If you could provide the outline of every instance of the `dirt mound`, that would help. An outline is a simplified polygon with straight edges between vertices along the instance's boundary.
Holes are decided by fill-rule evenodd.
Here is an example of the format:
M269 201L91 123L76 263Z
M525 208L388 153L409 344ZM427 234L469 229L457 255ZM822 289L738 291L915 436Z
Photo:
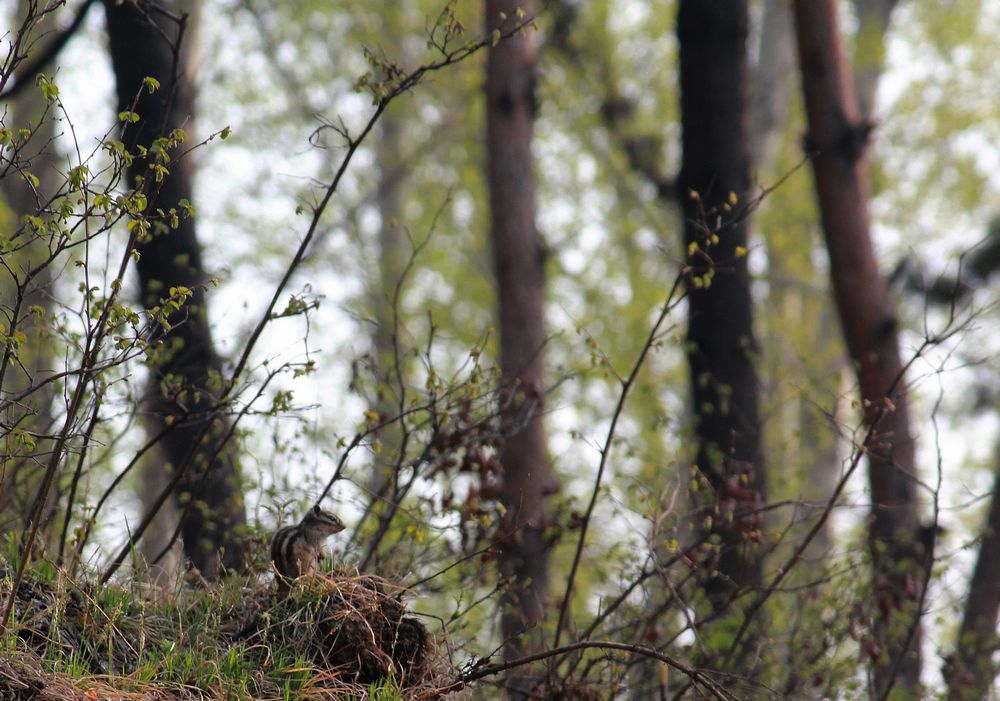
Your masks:
M69 581L38 581L27 576L16 589L9 647L0 654L0 699L185 699L240 698L281 699L298 693L333 698L366 698L371 684L386 688L404 699L424 695L455 670L438 655L425 625L408 613L403 601L406 590L374 575L318 576L300 579L286 592L278 592L269 584L224 583L199 590L174 591L167 600L154 600L138 593L140 588L111 586L77 590ZM0 566L0 602L9 595L13 573Z
M432 644L429 634L421 622L407 615L402 600L404 589L376 576L321 576L298 582L288 594L270 592L266 608L258 602L235 638L262 645L259 649L270 652L274 649L290 650L312 661L318 667L335 671L344 678L364 684L392 678L405 684L417 683L423 678Z

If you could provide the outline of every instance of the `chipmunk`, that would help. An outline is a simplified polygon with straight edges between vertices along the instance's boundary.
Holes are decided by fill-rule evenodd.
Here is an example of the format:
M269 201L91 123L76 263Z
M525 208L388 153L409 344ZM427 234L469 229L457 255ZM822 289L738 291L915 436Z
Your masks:
M303 518L299 524L283 527L276 532L271 541L271 557L280 587L285 588L290 580L315 571L321 552L321 544L329 536L344 530L345 526L337 516L314 506Z

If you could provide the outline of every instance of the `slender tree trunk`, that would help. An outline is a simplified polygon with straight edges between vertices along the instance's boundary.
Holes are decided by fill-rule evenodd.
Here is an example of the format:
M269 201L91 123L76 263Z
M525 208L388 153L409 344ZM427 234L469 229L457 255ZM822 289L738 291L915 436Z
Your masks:
M246 521L235 450L227 447L212 459L228 426L224 419L212 416L221 363L214 350L202 286L210 281L204 269L193 218L181 216L177 228L154 227L151 238L140 246L137 266L142 290L142 304L147 308L159 305L173 287L182 286L193 289L193 297L171 319L172 328L151 367L153 378L147 397L150 410L161 427L180 421L162 443L172 469L186 470L177 494L185 556L209 579L218 576L221 567L239 570L244 566L240 532ZM141 120L124 128L123 141L133 154L139 146L149 148L155 139L190 125L193 112L191 87L184 78L184 55L174 58L178 24L151 3L120 3L104 0L119 110L130 110L138 95L135 109ZM150 194L149 211L181 209L180 202L193 200L189 159L171 160L168 175L159 185L145 184ZM151 179L147 160L137 156L127 171L133 186L139 178ZM207 421L213 422L204 441L194 449L192 465L184 465ZM159 81L161 87L151 94L142 84L147 75ZM174 82L175 66L181 79Z
M371 408L384 420L401 415L405 402L405 360L407 356L401 335L400 309L396 297L397 289L402 283L408 255L411 251L404 227L399 219L402 215L402 185L404 165L401 154L405 147L402 141L402 119L392 105L379 121L379 139L375 148L375 158L378 169L377 207L381 220L378 233L377 276L368 283L374 325L371 342L376 382ZM399 500L395 491L400 484L398 471L405 461L405 449L402 426L398 421L382 427L376 435L382 447L373 462L367 485L371 496L361 522L373 515L379 523L390 512L386 507ZM377 552L372 552L373 562L377 567Z
M30 128L32 132L29 144L19 155L19 166L35 175L40 181L34 188L12 168L0 182L13 230L25 215L36 216L49 198L59 190L60 176L54 144L56 114L52 111L45 115L46 103L39 89L29 88L6 106L2 124L14 133L23 128ZM9 333L15 328L31 340L18 351L18 363L12 365L1 390L13 394L39 385L51 374L53 345L49 336L52 269L46 266L25 288L24 280L6 279L6 273L0 288L0 310L14 310L16 296L21 295L19 319L12 319L5 313L0 316L0 323ZM0 461L0 532L20 529L29 519L44 469L45 456L52 447L48 441L40 440L35 449L11 459ZM6 419L12 424L42 435L49 434L53 419L54 385L50 384L32 393L23 406L31 415L27 421ZM17 272L30 270L48 255L48 242L39 237L29 245L13 253L4 253L6 266ZM59 500L59 480L49 492L41 521L46 544L52 545L53 530L44 526L50 523ZM23 44L34 49L37 38L52 30L51 19L44 18L30 30L30 39ZM23 18L29 9L27 0L17 3L18 18ZM40 317L30 313L31 306L45 310ZM34 59L33 53L24 57L26 63Z
M785 389L783 366L794 367L803 361L780 340L786 327L795 327L808 336L803 347L822 347L825 342L825 322L833 319L834 312L829 297L813 290L810 283L820 274L813 263L813 238L801 235L802 222L790 225L775 224L770 230L760 223L767 218L759 215L774 206L773 198L765 198L755 213L754 223L765 243L768 256L768 284L766 323L771 320L778 328L778 335L770 328L766 333L776 340L767 347L765 353L772 357L770 370L764 374L779 393ZM751 107L751 159L759 186L774 183L786 173L775 170L782 137L787 138L792 116L792 92L795 85L796 56L791 7L785 0L764 0L757 58L753 73ZM795 497L811 504L825 504L833 493L842 461L835 429L830 419L816 411L816 399L814 395L807 398L790 398L782 403L780 419L770 422L768 435L777 435L774 444L787 447L768 457L796 467L785 483L794 485L795 492L772 493L772 498ZM808 360L809 369L820 379L812 388L834 399L839 395L839 370L845 361L839 348L834 352L821 352ZM828 522L812 541L805 556L814 562L824 561L831 547ZM787 284L786 280L795 280L802 284ZM768 395L770 388L765 385L764 394Z
M491 234L499 307L500 364L504 382L516 396L505 417L508 426L518 423L526 410L532 415L526 425L508 438L501 456L505 479L501 500L507 511L501 526L504 538L499 567L507 586L502 598L502 628L505 658L511 659L539 647L548 594L548 547L544 539L546 494L554 490L540 410L544 394L543 251L535 223L535 188L531 147L535 114L535 51L528 34L522 32L493 45L488 57L486 87L488 184L491 212ZM511 28L517 20L518 7L530 14L531 9L518 0L486 0L487 31ZM531 681L522 670L511 674L507 681L513 697L523 697Z
M753 75L750 114L751 125L749 134L751 163L759 173L769 173L773 167L777 150L777 141L788 125L791 112L791 96L795 63L795 51L790 8L785 0L764 0L757 60Z
M859 114L863 120L870 121L873 117L877 88L885 65L885 39L892 13L899 0L854 0L854 5L858 18L858 27L853 66Z
M1000 645L1000 638L997 634L998 611L1000 611L1000 557L996 557L1000 549L1000 445L997 446L993 493L976 563L954 652L946 661L945 676L948 687L948 698L954 701L976 701L987 698L997 673L992 657Z
M875 588L871 637L865 647L875 664L875 691L878 698L886 696L895 682L913 698L919 697L920 660L920 603L928 555L921 546L921 529L916 501L914 444L910 436L906 389L897 336L897 320L885 280L879 273L870 234L867 181L863 155L868 130L860 121L850 73L843 58L834 0L796 0L794 6L800 66L809 128L808 147L812 160L836 303L850 355L856 368L867 427L878 421L874 437L867 446L872 505L869 533Z
M962 622L957 638L954 652L946 658L944 673L948 686L948 698L960 701L971 701L988 698L998 674L993 658L1000 645L997 627L1000 610L1000 558L996 557L1000 549L1000 441L995 448L994 482L989 511L982 532L978 556L965 603ZM948 304L954 304L956 294L968 291L983 283L997 269L1000 256L1000 220L995 219L989 226L988 235L991 241L971 255L963 269L963 277L968 277L970 284L962 290L958 280L946 280L942 288L948 291L941 298Z
M400 161L400 154L405 148L402 138L402 121L398 112L391 109L380 120L376 159L379 171L376 201L381 220L378 235L378 277L372 294L375 322L373 342L380 386L374 409L385 419L400 411L398 393L401 389L397 380L397 359L405 350L399 345L397 315L399 311L395 306L395 294L404 272L409 251L409 244L402 221L402 185L404 164ZM391 476L384 470L376 470L371 486L377 490ZM394 456L399 441L382 436L383 445L387 456Z
M412 250L403 219L403 185L407 174L404 105L394 103L384 113L378 123L379 135L375 148L375 160L378 170L376 205L381 219L378 234L377 278L372 282L370 296L375 324L372 341L378 383L372 409L385 420L403 412L406 349L402 340L397 296ZM389 486L399 483L395 471L403 461L399 453L403 448L401 425L394 423L378 431L382 447L369 479L373 511L377 514L384 513L385 497L394 502L397 495L389 493ZM413 53L406 32L406 10L402 7L381 17L382 35L397 48L399 62L406 66Z
M747 223L730 201L733 194L741 201L749 190L749 143L747 135L747 6L744 0L681 0L676 31L679 39L683 163L678 183L685 217L685 242L692 271L689 281L688 357L697 442L697 468L711 485L714 501L706 506L707 534L718 535L722 541L714 574L704 584L714 611L723 611L735 597L761 582L760 552L753 540L757 533L754 517L731 519L732 513L748 511L763 502L765 482L761 451L757 377L754 365L757 347L753 332L752 305L746 261Z

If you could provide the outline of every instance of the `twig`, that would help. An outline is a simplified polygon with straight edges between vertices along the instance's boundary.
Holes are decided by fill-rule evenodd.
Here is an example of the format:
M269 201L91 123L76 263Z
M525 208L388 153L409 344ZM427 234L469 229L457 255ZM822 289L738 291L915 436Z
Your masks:
M248 365L250 357L266 326L271 321L273 312L292 277L300 265L318 229L323 215L329 205L358 149L371 132L384 111L393 100L416 86L427 73L437 71L466 59L491 43L493 38L485 38L450 51L445 50L444 44L439 47L443 54L442 58L419 67L404 77L384 96L377 101L375 109L356 138L342 132L347 140L347 148L333 177L319 202L313 209L312 217L306 232L269 301L248 339L230 377L223 390L218 406L225 406L229 401L239 379ZM153 505L134 535L101 576L101 583L106 582L121 565L131 548L148 526L152 518L170 495L164 490ZM194 457L200 436L168 484L168 490L177 486ZM522 25L518 25L505 34L504 38L511 36L521 29ZM206 434L211 425L211 415L201 436ZM182 21L180 29L185 28Z
M14 83L0 93L0 99L12 99L28 85L32 84L35 76L54 60L69 40L81 27L89 9L95 0L84 0L83 4L77 10L72 22L54 38L41 54L26 67L19 70L13 75ZM2 81L0 87L3 87Z
M612 414L611 421L604 444L600 452L600 458L592 494L580 528L580 534L560 608L558 621L554 637L554 646L558 646L562 629L565 624L575 578L581 559L586 536L591 518L599 493L601 483L617 426L630 391L644 363L645 358L655 343L660 327L668 315L684 295L674 298L686 274L686 267L677 276L654 324L627 378L621 382L621 389L616 406Z
M692 684L702 686L716 698L722 701L731 701L737 698L711 679L702 671L689 666L676 659L649 647L612 641L580 641L559 647L555 647L535 653L499 663L489 663L487 658L483 658L471 664L460 674L458 679L443 687L422 695L422 699L439 697L466 687L470 682L542 660L551 658L586 649L616 650L655 659L686 675Z
M121 286L112 284L112 290L100 315L88 336L83 357L81 374L68 406L63 429L54 447L40 487L37 493L33 511L22 544L20 561L0 623L0 633L4 632L13 611L15 596L25 571L36 537L44 504L51 489L74 422L83 402L85 391L94 373L97 356L109 328L108 317L115 305ZM139 235L137 226L130 234L118 269L117 280L123 280Z
M743 621L726 655L727 661L731 658L748 629L753 618L801 558L810 544L824 526L847 483L860 464L862 457L868 454L868 446L875 435L881 421L891 410L885 403L876 408L876 412L846 471L837 484L818 520L809 531L786 562L779 568L776 578L758 596L749 606ZM936 343L936 339L927 339L915 352L901 370L885 393L886 400L891 396L904 377L907 371L929 346Z

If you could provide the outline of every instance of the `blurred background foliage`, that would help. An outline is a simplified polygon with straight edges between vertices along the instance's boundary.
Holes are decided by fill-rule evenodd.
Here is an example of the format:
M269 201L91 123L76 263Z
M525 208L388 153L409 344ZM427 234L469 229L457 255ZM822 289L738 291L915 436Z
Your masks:
M483 54L436 74L392 104L358 155L290 289L320 302L312 314L275 321L253 359L258 378L280 361L315 362L315 373L275 380L260 411L247 416L239 431L251 519L264 533L319 494L368 410L399 397L399 379L418 396L437 376L469 379L470 396L489 393L496 340L484 162ZM549 393L546 418L554 467L560 477L553 573L566 572L574 538L566 537L592 486L600 448L621 385L684 259L680 215L672 185L680 160L674 1L560 0L537 8L538 108L534 147L547 293ZM196 152L196 208L208 266L220 283L209 294L209 313L224 358L241 348L306 226L309 207L342 156L342 144L325 125L342 124L354 134L372 110L370 95L357 87L360 76L378 69L361 50L410 70L428 59L427 29L443 9L440 1L341 3L319 1L213 0L201 4L195 21L198 121L187 127L197 139L228 126L233 135ZM905 358L948 312L927 300L928 283L957 275L960 256L988 244L990 222L1000 215L1000 112L993 77L1000 60L1000 5L972 0L931 3L903 0L885 36L884 67L872 115L872 214L879 261L895 282ZM846 460L858 425L854 380L833 309L810 172L803 165L804 110L793 74L767 162L754 164L752 195L768 190L753 215L750 262L757 313L766 461L775 509L766 525L775 545L823 505ZM650 551L670 551L686 539L684 516L692 456L682 310L678 308L643 369L623 414L587 548L589 566L577 577L574 612L584 622L643 567ZM938 469L947 477L940 504L945 532L934 589L932 646L945 648L954 631L994 465L998 401L995 285L984 283L970 294L977 322L917 362L911 376L920 464L928 481ZM461 507L474 482L425 479L394 523L380 567L419 579L447 566L460 550ZM56 151L67 148L70 128L84 145L113 125L111 85L99 6L61 56L56 74L70 118L57 121ZM864 483L852 481L815 556L838 586L813 589L837 610L853 600L866 500ZM493 588L491 572L474 561L435 580L439 598L423 597L417 606L445 619L460 612L449 632L490 647L493 608L469 608ZM91 453L87 502L108 484L135 438L134 394L143 370L131 367L109 380L108 419L97 429L105 449ZM360 521L377 475L403 448L389 436L350 457L331 498L350 524ZM801 627L849 628L783 598L771 613L777 640ZM138 502L122 499L106 512L93 562L121 546L121 517L137 518ZM882 48L859 35L856 3L842 2L842 14L856 65ZM753 71L771 37L761 32L768 2L754 0L749 47ZM346 564L359 563L375 525L372 519L334 549ZM457 2L456 18L474 36L484 24L479 2ZM398 323L399 376L377 335ZM76 273L67 270L56 284L72 290ZM466 374L482 351L484 374ZM14 219L8 194L2 221ZM778 89L774 82L757 83L754 91Z

